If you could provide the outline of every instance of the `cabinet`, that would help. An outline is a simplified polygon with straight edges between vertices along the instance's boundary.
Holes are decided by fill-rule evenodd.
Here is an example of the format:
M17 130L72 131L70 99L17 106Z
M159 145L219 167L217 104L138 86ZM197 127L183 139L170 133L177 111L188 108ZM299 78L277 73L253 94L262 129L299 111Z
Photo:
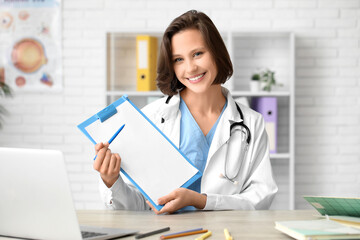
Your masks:
M279 187L279 191L272 205L271 209L294 209L294 197L295 187L294 168L295 164L294 143L294 130L295 122L294 118L295 94L294 90L295 76L294 70L295 64L295 38L293 33L282 31L230 31L221 33L226 44L233 63L234 73L231 79L224 84L235 98L239 97L246 98L250 103L252 98L266 96L276 97L278 102L278 128L277 153L270 155L275 179ZM107 89L106 93L107 103L109 104L124 94L127 94L132 101L140 108L163 95L160 91L140 92L136 92L136 36L139 34L147 34L158 37L158 42L160 46L162 31L144 31L140 32L118 31L106 33L106 47ZM270 92L251 92L249 86L249 80L255 71L264 68L268 68L276 72L276 81L283 85L280 87L276 87Z

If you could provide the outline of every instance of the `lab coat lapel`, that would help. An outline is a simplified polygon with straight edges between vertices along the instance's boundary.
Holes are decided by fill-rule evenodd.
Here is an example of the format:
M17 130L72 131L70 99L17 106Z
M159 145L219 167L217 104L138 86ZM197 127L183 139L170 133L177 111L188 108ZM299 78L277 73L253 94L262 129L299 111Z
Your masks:
M180 128L181 110L180 112L179 107L180 101L179 94L175 95L174 95L168 103L164 103L160 112L160 114L164 120L164 124L162 128L163 133L179 148L180 142Z
M216 131L209 150L207 161L205 170L211 160L213 155L230 139L230 127L232 123L242 121L237 110L235 101L234 100L229 92L226 88L222 88L223 93L227 98L228 105L219 121Z

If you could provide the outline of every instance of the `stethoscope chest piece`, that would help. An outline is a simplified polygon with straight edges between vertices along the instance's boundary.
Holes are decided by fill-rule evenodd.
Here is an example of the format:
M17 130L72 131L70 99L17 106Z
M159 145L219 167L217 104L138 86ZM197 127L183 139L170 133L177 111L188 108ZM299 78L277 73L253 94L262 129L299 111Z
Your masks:
M227 177L225 177L227 176L221 173L219 175L220 178L223 178L231 182L235 185L238 185L238 181L231 179Z

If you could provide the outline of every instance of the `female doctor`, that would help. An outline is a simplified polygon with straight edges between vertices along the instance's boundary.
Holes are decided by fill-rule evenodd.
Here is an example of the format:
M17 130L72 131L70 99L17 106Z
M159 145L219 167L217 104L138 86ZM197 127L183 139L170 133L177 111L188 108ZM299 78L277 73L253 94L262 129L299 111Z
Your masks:
M173 20L166 30L163 36L158 63L158 70L157 83L159 88L166 96L146 106L142 110L156 125L188 158L203 174L202 178L194 182L188 189L179 188L158 199L158 203L165 206L158 212L133 185L125 182L120 173L121 153L112 153L108 143L100 143L95 146L96 159L94 163L94 169L101 173L100 190L103 200L108 208L116 209L139 210L151 209L158 214L165 213L171 213L181 209L226 210L241 210L268 209L277 191L277 187L272 175L272 171L269 158L269 146L262 116L249 108L235 102L228 90L221 86L233 73L232 64L224 43L217 29L208 16L201 12L191 10Z

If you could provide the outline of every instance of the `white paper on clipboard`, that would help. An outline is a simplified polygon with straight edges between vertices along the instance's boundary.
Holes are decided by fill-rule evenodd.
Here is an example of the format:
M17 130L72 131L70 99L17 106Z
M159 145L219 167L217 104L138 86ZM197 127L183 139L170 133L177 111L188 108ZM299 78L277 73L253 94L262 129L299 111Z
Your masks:
M96 143L101 142L107 142L114 133L118 130L121 125L125 124L124 128L114 140L109 147L113 153L118 153L121 157L121 165L122 171L157 209L162 209L156 203L159 198L182 186L188 186L202 175L170 141L154 124L147 119L143 113L127 100L116 106L117 113L102 123L98 120L93 122L84 128L86 132L91 136Z

